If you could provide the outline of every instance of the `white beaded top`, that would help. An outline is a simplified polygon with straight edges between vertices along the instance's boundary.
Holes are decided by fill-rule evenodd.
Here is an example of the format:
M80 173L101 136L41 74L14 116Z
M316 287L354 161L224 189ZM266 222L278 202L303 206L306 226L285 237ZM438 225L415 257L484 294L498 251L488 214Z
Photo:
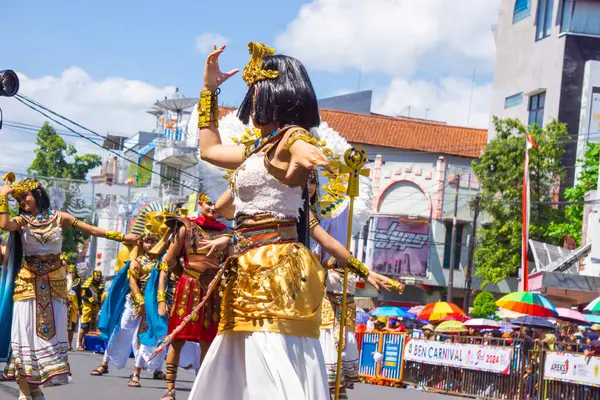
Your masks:
M231 183L235 209L235 216L242 215L253 215L267 213L279 218L299 218L299 209L303 206L302 187L290 187L282 183L267 171L263 152L258 152L250 156L233 174Z
M22 228L22 247L24 256L37 256L60 255L62 252L62 245L63 237L62 233L60 213L56 213L54 217L50 219L47 223L43 222L36 226L26 222Z
M338 294L343 294L343 274L339 273L334 270L328 270L326 280L325 278L326 291ZM353 273L349 273L348 280L348 287L347 287L349 295L354 295L356 288L356 284L359 277Z

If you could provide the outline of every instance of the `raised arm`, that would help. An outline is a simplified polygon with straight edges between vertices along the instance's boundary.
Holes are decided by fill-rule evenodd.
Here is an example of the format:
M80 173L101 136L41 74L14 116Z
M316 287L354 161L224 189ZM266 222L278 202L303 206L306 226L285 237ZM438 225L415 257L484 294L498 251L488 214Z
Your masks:
M201 159L217 166L229 169L236 169L243 161L243 154L244 150L243 146L231 145L223 145L221 141L218 129L215 125L217 123L219 115L217 94L219 86L240 70L236 69L226 73L220 71L219 61L219 57L226 47L222 46L218 49L213 45L213 50L207 57L204 73L204 83L199 102L198 109L199 144Z
M119 232L108 231L104 229L83 222L66 212L62 212L62 220L61 224L63 228L67 228L72 227L80 230L93 236L106 238L111 240L122 241L123 243L132 245L137 244L138 236L129 234L125 235Z
M19 224L13 220L9 220L9 208L8 197L14 190L10 185L9 181L5 179L4 186L0 188L0 229L11 232L19 230L20 228Z

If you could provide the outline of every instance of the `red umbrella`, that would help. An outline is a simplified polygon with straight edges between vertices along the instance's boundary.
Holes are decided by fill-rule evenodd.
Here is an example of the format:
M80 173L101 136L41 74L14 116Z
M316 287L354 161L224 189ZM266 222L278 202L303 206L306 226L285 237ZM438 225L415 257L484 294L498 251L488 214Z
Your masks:
M466 313L459 307L452 303L442 302L427 304L422 311L418 314L417 318L430 321L437 321L448 316L455 315L463 315Z
M451 321L457 321L463 323L469 320L470 320L470 318L464 315L449 315L439 320L440 322Z

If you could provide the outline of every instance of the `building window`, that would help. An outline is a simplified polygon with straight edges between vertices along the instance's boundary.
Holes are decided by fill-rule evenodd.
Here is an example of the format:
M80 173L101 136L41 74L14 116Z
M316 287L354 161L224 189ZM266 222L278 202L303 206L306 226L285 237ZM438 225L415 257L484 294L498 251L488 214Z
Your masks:
M505 109L513 107L522 104L523 100L523 93L519 93L505 98L505 103L504 107Z
M515 4L513 18L513 23L515 23L524 19L530 15L530 0L515 0Z
M564 0L563 5L561 28L561 32L568 32L596 36L600 36L600 25L598 22L600 19L600 2L587 0Z
M443 269L450 269L451 242L452 236L452 230L453 226L452 222L450 222L445 224L446 231L444 252ZM460 268L460 264L462 249L463 225L458 224L457 226L456 243L455 254L454 269L457 270Z
M553 8L554 0L539 0L538 4L537 15L536 40L539 40L544 38L550 36L552 28L552 24Z
M530 96L529 100L529 104L528 108L529 114L528 124L530 125L537 124L541 127L543 126L544 108L545 102L545 92L542 92L535 95Z

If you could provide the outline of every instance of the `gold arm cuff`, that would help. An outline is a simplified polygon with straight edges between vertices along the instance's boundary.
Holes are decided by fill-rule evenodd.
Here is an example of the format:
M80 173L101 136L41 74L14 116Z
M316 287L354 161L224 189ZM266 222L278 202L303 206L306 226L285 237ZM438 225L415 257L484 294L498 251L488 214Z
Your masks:
M163 261L159 264L157 264L157 269L161 271L168 272L169 272L169 267L167 263L168 262Z
M284 149L289 151L292 145L298 140L303 141L316 147L319 147L319 141L315 138L313 136L309 131L300 130L293 133L292 134L285 146Z
M0 214L8 213L9 211L9 207L8 196L4 195L0 196Z
M320 224L317 218L311 215L309 222L309 228L311 229Z
M358 276L362 278L366 278L369 274L370 272L368 268L357 259L353 256L350 256L347 262L347 263L346 267L351 271L358 275Z
M124 237L124 234L120 232L111 231L107 231L105 235L105 237L106 239L115 241L122 242Z
M394 290L398 292L400 294L402 294L405 287L405 284L401 282L394 280L390 279L389 282L390 287Z
M200 95L200 99L198 103L198 129L207 128L211 126L218 127L218 118L219 114L218 105L218 94L220 93L220 89L213 92L209 91L201 91Z
M82 222L79 219L75 218L74 219L74 220L72 224L72 227L75 228Z
M139 306L145 304L144 296L140 293L139 293L135 295L134 302Z
M157 303L166 302L166 291L164 290L158 290L157 297Z

